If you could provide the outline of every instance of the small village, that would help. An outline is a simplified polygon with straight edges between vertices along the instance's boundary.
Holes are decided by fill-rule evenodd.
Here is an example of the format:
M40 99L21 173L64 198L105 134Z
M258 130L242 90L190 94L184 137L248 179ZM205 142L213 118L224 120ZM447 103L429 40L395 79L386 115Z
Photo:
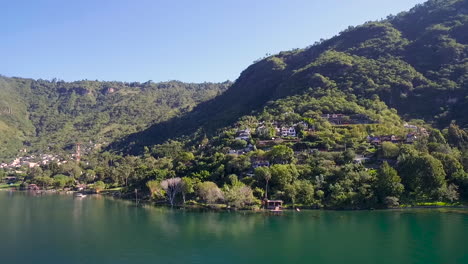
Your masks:
M62 158L57 155L47 154L42 154L38 155L28 155L17 157L16 159L9 163L0 163L0 168L3 169L9 169L28 168L32 168L40 166L49 164L52 162L58 163L56 164L59 165L67 163L67 160Z
M308 135L313 135L317 132L315 126L304 121L300 121L291 125L285 125L278 122L258 122L255 129L251 128L237 128L235 140L247 141L246 147L239 149L229 149L228 154L233 155L240 155L248 153L257 149L269 150L272 146L289 143L299 143L303 140L299 136L299 132ZM425 128L405 123L403 126L407 132L405 136L389 135L367 135L366 142L376 147L385 142L390 142L396 144L413 144L420 138L430 136ZM334 127L350 127L354 125L362 125L377 124L377 122L371 121L364 115L325 114L320 117L328 122ZM253 168L260 166L269 166L268 161L256 160L253 163ZM322 151L326 152L333 151L342 151L343 149L332 150L316 148L312 148L307 151ZM368 159L363 155L356 155L355 162L359 163ZM304 151L295 151L297 155Z

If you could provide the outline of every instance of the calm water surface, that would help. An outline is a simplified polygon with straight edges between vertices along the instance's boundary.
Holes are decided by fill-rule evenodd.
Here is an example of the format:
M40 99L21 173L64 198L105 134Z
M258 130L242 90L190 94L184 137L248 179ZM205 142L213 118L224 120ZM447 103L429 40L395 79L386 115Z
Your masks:
M188 212L150 207L146 208L136 208L130 203L97 196L89 196L83 199L75 199L71 196L61 195L34 196L19 192L13 193L1 191L0 196L0 263L175 263L269 263L441 263L468 263L468 210L452 209L342 212L326 211L289 212L281 216L269 216L256 213L228 213Z

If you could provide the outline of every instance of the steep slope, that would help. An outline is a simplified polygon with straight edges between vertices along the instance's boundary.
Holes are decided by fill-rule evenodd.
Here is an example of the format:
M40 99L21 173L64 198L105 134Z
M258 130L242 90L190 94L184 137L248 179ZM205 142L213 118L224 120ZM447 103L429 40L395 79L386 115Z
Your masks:
M29 151L50 151L59 152L66 148L71 148L75 142L82 142L86 148L95 148L108 143L118 138L144 129L151 125L179 115L190 110L199 103L212 98L226 90L230 83L215 84L211 83L193 84L173 81L164 83L133 83L89 81L67 82L54 80L50 81L0 77L0 126L1 158L11 157L17 154L18 150L25 148Z
M8 79L0 78L0 156L0 160L4 157L10 157L16 155L18 151L23 148L23 144L34 132L34 127L32 123L29 119L29 114L27 108L27 104L21 96L19 95L18 90L23 89L23 87L29 85L28 81L17 82L12 86Z
M444 128L454 119L462 126L468 125L468 44L467 40L468 16L468 0L431 0L410 10L378 22L369 22L361 26L348 28L337 36L304 49L280 53L263 59L247 68L227 92L208 102L201 104L188 114L156 125L142 132L129 136L113 146L117 149L126 149L140 152L143 146L160 143L170 138L189 134L197 131L201 134L209 134L219 128L230 124L243 115L259 110L269 101L302 93L310 88L338 87L341 91L364 98L371 98L377 94L389 107L396 108L400 114L407 118L420 118Z

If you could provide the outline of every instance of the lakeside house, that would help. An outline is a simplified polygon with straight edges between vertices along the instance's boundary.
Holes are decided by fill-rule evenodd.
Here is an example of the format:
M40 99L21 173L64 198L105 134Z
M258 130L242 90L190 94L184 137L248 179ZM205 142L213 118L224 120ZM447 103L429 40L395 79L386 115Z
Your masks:
M266 203L266 208L272 210L278 211L282 209L283 201L281 200L267 200Z

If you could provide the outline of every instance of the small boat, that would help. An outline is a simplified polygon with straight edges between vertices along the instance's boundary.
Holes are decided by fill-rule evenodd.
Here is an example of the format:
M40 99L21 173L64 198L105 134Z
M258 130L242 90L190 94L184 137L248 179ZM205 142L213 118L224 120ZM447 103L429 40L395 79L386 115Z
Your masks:
M86 195L82 193L77 193L76 192L75 197L79 198L83 198L87 196Z

